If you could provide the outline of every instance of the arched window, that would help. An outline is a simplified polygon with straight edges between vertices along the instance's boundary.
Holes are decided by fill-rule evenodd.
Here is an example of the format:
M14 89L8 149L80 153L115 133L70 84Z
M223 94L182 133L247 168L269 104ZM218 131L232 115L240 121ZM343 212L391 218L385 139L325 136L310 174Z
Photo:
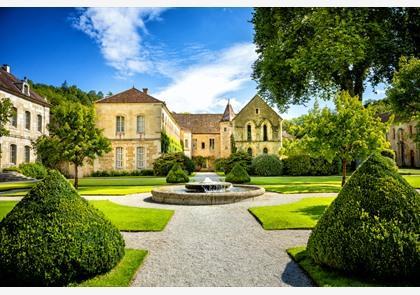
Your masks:
M38 113L37 118L37 128L39 132L42 132L42 115L39 115Z
M264 155L265 154L268 154L268 149L265 147L263 150Z
M144 169L145 167L145 148L143 147L137 147L137 169Z
M123 148L121 147L117 147L116 150L116 161L115 165L116 169L122 169L123 167Z
M268 141L268 135L267 126L265 123L263 126L263 141Z
M31 113L29 111L25 111L25 128L29 130L30 130L31 126Z
M253 153L252 151L252 148L248 148L247 151L247 152L251 157Z
M26 146L24 147L25 151L25 162L28 163L30 162L30 146Z
M247 127L247 139L248 141L252 141L252 135L251 128L252 128L250 124L248 124Z
M12 126L17 127L17 108L13 107L12 110L12 114L11 118L10 123Z
M11 144L10 147L10 163L16 165L17 163L17 146L15 144Z
M137 117L137 133L144 133L145 131L145 124L144 117L140 115L138 116Z
M124 132L125 128L124 123L125 125L125 118L122 116L117 116L116 119L116 131L117 133L122 132Z

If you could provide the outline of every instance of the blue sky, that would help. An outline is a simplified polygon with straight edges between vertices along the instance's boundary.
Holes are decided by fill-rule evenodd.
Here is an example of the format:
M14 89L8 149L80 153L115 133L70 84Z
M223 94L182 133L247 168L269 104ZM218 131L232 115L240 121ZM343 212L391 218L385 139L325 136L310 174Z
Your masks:
M250 77L252 71L251 67L256 57L253 43L252 12L252 8L189 8L167 9L141 8L94 8L82 9L60 8L0 8L0 28L2 39L0 50L1 62L11 65L12 73L21 79L25 76L36 82L60 86L65 79L70 84L74 84L86 91L92 90L117 93L134 86L139 89L147 87L152 95L166 102L172 111L204 112L222 112L229 98L237 112L256 92L256 84ZM307 112L307 106L292 106L288 112L281 115L285 118L291 118ZM365 99L383 97L383 85L375 95L369 87L365 94ZM331 105L329 102L320 105Z

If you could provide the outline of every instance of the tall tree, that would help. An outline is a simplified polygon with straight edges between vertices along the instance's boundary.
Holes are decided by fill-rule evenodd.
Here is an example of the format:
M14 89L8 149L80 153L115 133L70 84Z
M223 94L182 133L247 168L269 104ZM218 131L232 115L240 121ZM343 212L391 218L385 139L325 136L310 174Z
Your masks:
M342 166L342 186L346 181L346 169L347 163L353 160L366 158L370 154L376 151L380 151L388 147L389 143L386 140L385 135L390 123L383 123L371 108L364 108L358 97L352 97L348 92L344 91L336 96L334 100L336 110L332 111L328 108L321 109L315 108L306 116L304 124L306 133L301 140L301 145L310 155L317 156L321 156L331 161L335 158L340 158Z
M420 48L420 8L255 8L252 21L255 31L254 40L259 56L254 65L253 77L258 83L260 94L278 105L281 111L285 111L290 104L305 104L314 95L321 95L328 98L338 90L346 90L353 96L358 96L361 101L366 82L376 87L380 82L390 82L401 55L413 55L418 56Z
M78 188L78 171L79 167L84 165L85 160L91 161L100 156L110 151L110 141L102 135L102 130L95 127L95 113L93 108L85 106L79 103L65 103L54 108L52 112L51 121L48 127L50 133L50 137L47 141L45 138L36 145L37 152L44 151L58 153L58 158L62 161L67 161L74 164L75 179L74 184L75 188ZM51 149L52 144L56 147Z

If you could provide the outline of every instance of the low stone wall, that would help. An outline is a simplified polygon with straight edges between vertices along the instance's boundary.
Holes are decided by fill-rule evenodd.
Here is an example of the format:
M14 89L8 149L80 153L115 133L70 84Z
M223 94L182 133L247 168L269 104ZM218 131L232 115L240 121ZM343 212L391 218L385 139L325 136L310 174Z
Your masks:
M176 192L175 189L180 188L184 188L184 186L178 186L162 187L152 190L152 198L155 202L171 204L188 205L210 205L227 204L242 201L242 200L259 196L265 193L265 189L257 186L245 185L234 185L234 187L240 187L247 188L250 190L238 192L234 192L204 193L196 193Z

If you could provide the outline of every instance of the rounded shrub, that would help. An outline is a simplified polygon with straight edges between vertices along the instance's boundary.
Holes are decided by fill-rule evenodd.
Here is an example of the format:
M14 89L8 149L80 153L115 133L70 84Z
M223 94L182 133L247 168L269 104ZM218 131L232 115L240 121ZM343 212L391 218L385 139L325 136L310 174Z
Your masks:
M154 175L159 176L166 176L172 168L174 164L178 163L182 169L186 171L190 174L195 171L195 166L194 162L183 153L179 152L180 153L173 153L163 154L158 158L154 161L153 166Z
M19 165L19 172L24 175L33 178L37 179L41 179L45 178L48 174L48 170L46 167L39 163L23 163Z
M8 214L0 223L0 284L27 286L65 286L70 283L77 282L108 272L119 262L124 255L124 241L118 229L105 217L103 213L88 203L85 199L81 198L69 182L58 171L50 171L48 176L34 186L31 190Z
M345 272L384 281L408 281L418 279L418 271L420 267L420 250L419 246L420 226L420 195L399 174L393 161L380 155L374 154L369 157L352 175L337 197L323 215L314 229L309 239L307 249L309 254L316 263Z
M238 152L232 153L226 160L224 164L225 164L224 169L225 174L227 174L232 170L234 166L238 163L248 172L246 173L251 173L252 171L252 156L245 152L240 151Z
M228 182L240 184L242 183L246 183L250 182L250 178L247 172L240 163L236 163L234 167L232 169L226 176L225 181Z
M174 165L167 175L166 180L167 183L185 183L189 181L189 179L187 175L184 170L183 170L179 164L174 164Z
M278 176L282 175L283 165L281 161L279 160L277 156L273 155L264 154L258 156L253 159L252 164L252 170L254 175L261 176Z

